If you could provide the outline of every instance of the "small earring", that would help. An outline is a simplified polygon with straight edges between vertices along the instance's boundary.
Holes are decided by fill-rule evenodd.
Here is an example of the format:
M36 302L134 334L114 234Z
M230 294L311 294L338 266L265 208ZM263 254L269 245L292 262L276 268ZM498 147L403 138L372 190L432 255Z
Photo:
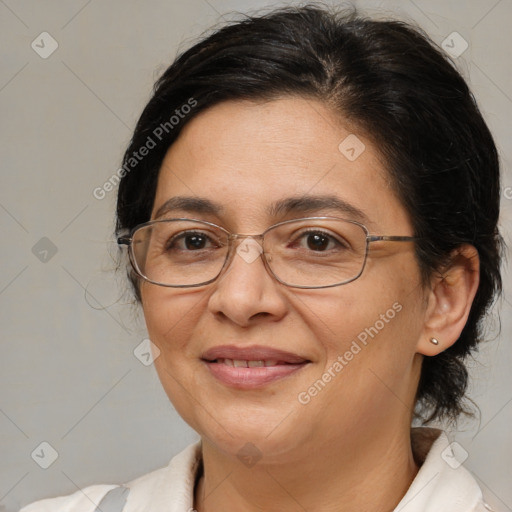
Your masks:
M435 339L437 338L432 338L431 337L430 342L435 345L439 345L439 340Z

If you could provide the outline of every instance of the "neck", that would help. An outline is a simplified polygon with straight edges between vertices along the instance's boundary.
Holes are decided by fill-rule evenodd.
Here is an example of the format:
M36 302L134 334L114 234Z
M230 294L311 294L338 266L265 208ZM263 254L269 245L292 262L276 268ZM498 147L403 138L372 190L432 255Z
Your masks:
M377 430L357 439L341 439L335 447L332 442L318 446L318 439L312 440L311 446L301 446L299 453L282 463L266 464L259 462L251 467L244 466L240 461L221 453L211 444L203 441L203 475L197 485L195 495L195 509L199 512L218 512L226 510L227 503L229 509L242 512L294 510L359 512L363 510L379 512L393 510L407 491L418 470L413 457L410 439L410 428L408 424L400 429Z

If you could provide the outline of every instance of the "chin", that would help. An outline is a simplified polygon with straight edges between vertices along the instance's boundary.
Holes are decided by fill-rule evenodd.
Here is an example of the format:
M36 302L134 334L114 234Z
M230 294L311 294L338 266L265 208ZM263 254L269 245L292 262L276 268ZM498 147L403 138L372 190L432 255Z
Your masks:
M231 457L253 456L260 458L267 464L282 463L287 454L302 453L308 438L314 439L313 431L308 436L307 427L307 423L304 419L298 423L295 415L285 408L273 408L258 406L251 407L246 405L242 407L233 406L226 408L217 408L218 414L214 417L202 408L197 410L179 410L176 403L178 411L185 421L200 435L203 440L215 449Z

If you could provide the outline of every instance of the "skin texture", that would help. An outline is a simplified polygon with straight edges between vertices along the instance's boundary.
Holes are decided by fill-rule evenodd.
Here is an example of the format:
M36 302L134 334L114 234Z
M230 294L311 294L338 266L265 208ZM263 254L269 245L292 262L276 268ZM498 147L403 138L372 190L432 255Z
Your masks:
M172 289L141 282L142 305L150 337L162 352L155 362L163 387L180 415L200 434L203 440L204 475L196 487L195 508L201 512L230 510L389 511L400 501L417 472L410 445L410 423L423 355L433 356L455 342L465 322L478 284L478 256L471 246L462 247L454 256L452 267L432 276L430 286L422 287L413 243L373 242L362 277L344 286L312 290L293 289L277 282L267 272L260 258L249 264L236 254L230 265L216 282L199 288ZM160 172L152 219L163 203L174 196L200 197L217 202L222 208L216 215L178 210L166 213L166 217L187 217L211 221L235 233L258 234L275 223L292 218L328 215L350 217L331 208L271 217L268 211L270 204L288 197L334 195L364 211L370 234L413 235L410 219L390 185L378 148L364 134L356 133L366 148L355 161L349 161L337 147L352 131L322 103L309 99L289 97L266 102L229 101L208 109L189 122L167 154ZM311 362L295 374L255 390L239 390L225 385L213 378L200 355L216 345L249 346L258 344L292 352ZM359 334L382 318L396 304L402 307L355 356L306 404L299 403L298 394L307 390L346 353ZM248 442L259 459L250 467L236 455ZM428 342L432 335L441 341L438 347Z

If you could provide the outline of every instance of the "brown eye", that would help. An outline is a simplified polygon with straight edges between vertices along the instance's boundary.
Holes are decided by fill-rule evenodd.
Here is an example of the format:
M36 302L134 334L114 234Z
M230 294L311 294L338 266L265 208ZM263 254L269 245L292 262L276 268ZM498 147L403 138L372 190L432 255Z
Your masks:
M195 234L191 235L187 235L184 239L184 245L186 249L193 250L203 249L207 242L206 236Z
M292 243L295 248L306 249L310 251L319 253L334 250L339 251L347 248L347 244L341 236L337 235L336 236L332 233L316 229L310 229L300 233Z
M329 246L330 238L320 233L312 234L307 235L307 239L306 243L308 248L314 251L322 251L326 250Z
M207 249L211 249L213 245L209 236L204 233L198 232L184 232L171 238L168 243L166 249L168 251L178 250L181 251L195 251Z

